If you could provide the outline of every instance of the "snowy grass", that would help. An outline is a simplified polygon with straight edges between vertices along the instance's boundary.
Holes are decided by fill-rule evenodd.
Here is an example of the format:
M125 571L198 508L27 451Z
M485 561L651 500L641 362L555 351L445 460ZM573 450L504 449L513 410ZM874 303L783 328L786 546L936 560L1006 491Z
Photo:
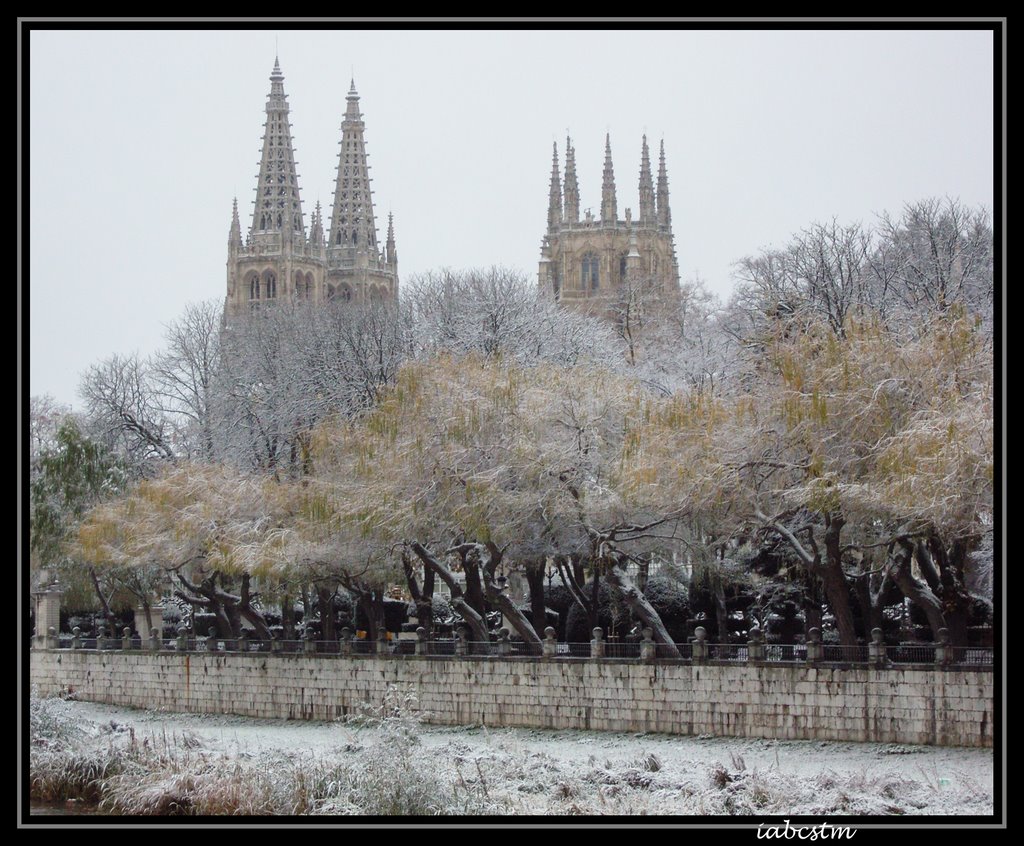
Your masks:
M991 751L814 743L567 732L441 728L423 725L413 714L411 692L392 689L384 700L343 722L319 725L255 721L223 716L166 715L56 700L32 700L32 798L49 801L78 797L110 813L137 815L347 815L414 816L459 815L811 815L815 816L992 814Z

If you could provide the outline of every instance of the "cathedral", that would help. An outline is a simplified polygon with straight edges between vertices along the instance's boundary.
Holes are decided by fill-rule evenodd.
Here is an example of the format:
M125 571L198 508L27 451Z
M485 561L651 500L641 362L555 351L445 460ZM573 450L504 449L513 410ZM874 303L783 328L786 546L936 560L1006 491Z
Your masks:
M325 229L319 202L313 214L307 236L301 205L283 75L276 57L267 101L262 152L251 223L243 240L236 198L228 240L226 316L243 314L284 297L316 303L337 300L360 303L398 300L397 256L391 214L383 251L378 245L362 119L354 80L347 95L333 204L329 225Z
M639 185L639 214L635 220L627 207L624 218L619 220L610 139L607 135L600 212L596 217L589 208L580 220L580 195L576 172L575 149L567 137L564 188L559 171L557 142L554 146L550 187L547 231L543 240L539 270L539 290L563 304L592 314L612 315L624 299L634 299L641 290L650 299L679 292L679 276L671 226L668 183L663 141L656 190L653 182L647 138L643 136Z

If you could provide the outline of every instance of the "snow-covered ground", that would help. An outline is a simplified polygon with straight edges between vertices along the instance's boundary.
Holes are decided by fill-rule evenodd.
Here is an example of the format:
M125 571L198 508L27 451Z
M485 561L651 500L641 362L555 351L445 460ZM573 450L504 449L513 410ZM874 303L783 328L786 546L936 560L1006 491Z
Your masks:
M409 746L403 753L417 769L427 768L443 787L475 797L469 812L524 814L712 814L795 815L992 814L993 760L992 750L800 741L781 741L595 732L429 726L405 720ZM89 726L97 742L129 737L150 749L187 748L203 761L211 759L262 769L272 761L320 760L331 773L365 765L362 760L379 755L382 741L380 724L270 721L223 715L174 714L78 702L68 704L76 723ZM352 813L354 805L324 802L320 813Z

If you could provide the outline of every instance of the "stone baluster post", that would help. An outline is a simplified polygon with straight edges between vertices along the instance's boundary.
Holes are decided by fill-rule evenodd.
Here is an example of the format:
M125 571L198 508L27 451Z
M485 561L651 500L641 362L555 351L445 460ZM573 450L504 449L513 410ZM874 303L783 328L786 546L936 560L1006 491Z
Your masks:
M212 626L208 628L208 636L206 640L205 647L208 652L217 652L217 628Z
M184 652L188 650L187 635L187 629L183 624L177 628L176 649L180 652Z
M938 639L935 650L935 662L937 665L944 666L952 662L952 649L950 644L948 628L940 628L938 632Z
M877 667L885 666L887 660L882 628L874 628L871 632L872 641L869 645L869 662Z
M124 627L122 631L121 645L122 651L126 651L131 650L132 646L131 629L128 627Z
M693 663L705 663L708 659L708 645L706 641L706 631L703 627L699 626L695 630L695 639L692 643L692 659Z
M272 653L279 653L283 651L282 633L278 632L277 630L273 630L271 633L270 649Z
M554 658L557 653L557 647L556 632L554 628L549 626L544 629L545 638L542 643L542 657L547 658Z
M657 658L657 644L653 638L653 629L649 627L645 627L642 631L642 639L640 645L640 660L645 663L651 663Z
M81 642L81 627L75 626L72 630L73 637L71 643L71 649L80 649L82 645Z
M152 651L159 651L162 645L161 640L161 629L154 626L150 629L149 648Z
M249 643L247 631L246 629L242 628L239 635L236 646L237 651L244 653L247 653L249 649Z
M468 652L468 647L465 629L460 627L456 632L455 653L458 656L465 656Z
M807 663L816 663L822 661L824 656L823 644L820 629L814 628L809 629L808 634L806 656Z
M349 657L352 655L352 630L346 627L341 630L340 653L342 656Z
M417 639L415 643L415 654L418 656L424 656L428 654L427 630L421 626L416 629Z
M315 632L313 631L312 627L307 627L305 631L304 642L304 653L311 654L316 652Z
M510 632L507 628L503 627L499 629L495 652L499 656L507 656L511 654Z
M600 659L605 657L606 651L606 644L603 631L599 626L592 629L592 639L590 643L590 657L593 659Z
M750 630L749 635L747 658L749 663L759 663L765 661L765 646L761 630L756 627Z
M389 642L387 639L387 630L385 626L381 625L378 628L376 646L376 655L385 655L389 653Z

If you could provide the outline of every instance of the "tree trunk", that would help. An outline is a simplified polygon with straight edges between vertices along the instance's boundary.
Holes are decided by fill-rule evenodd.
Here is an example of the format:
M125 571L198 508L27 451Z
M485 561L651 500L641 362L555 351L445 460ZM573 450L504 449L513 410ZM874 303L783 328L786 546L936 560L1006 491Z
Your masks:
M475 638L481 642L489 642L489 633L483 617L466 601L464 593L451 572L428 552L419 542L411 542L408 547L421 559L425 566L433 570L437 576L443 580L449 589L451 597L451 605L464 619L472 631Z
M943 612L949 633L951 646L964 647L968 645L968 619L972 600L965 586L963 576L964 564L971 545L968 539L956 538L948 550L937 533L933 533L929 539L929 549L939 566L941 586L941 599Z
M418 584L412 561L407 551L403 551L401 558L408 588L416 607L418 625L426 630L428 641L432 633L432 596L435 574L430 568L424 568L424 584L422 592Z
M856 626L850 605L849 587L841 563L840 534L846 520L840 513L826 514L826 527L824 538L826 553L821 563L821 573L824 589L835 618L841 644L845 646L854 646L857 642Z
M316 584L315 588L317 603L321 624L321 640L330 642L337 641L334 616L333 601L335 591Z
M822 605L820 581L815 575L807 572L804 579L805 583L803 606L805 621L805 640L809 638L810 629L815 628L820 632L822 628Z
M655 641L661 645L660 651L664 657L681 658L679 651L665 627L657 612L631 581L623 568L615 560L610 560L605 570L606 581L612 586L618 589L629 606L634 615L643 625L652 629Z
M588 627L591 631L598 626L599 620L599 596L601 568L597 559L593 559L591 563L593 575L590 600L588 611Z
M466 578L465 599L469 604L481 617L485 617L486 611L486 603L480 580L478 565L466 556L462 556L462 568Z
M544 570L543 562L536 561L527 563L525 573L530 592L530 601L533 629L542 633L547 626L547 619L545 603Z
M939 640L938 633L940 629L947 628L940 602L927 584L915 578L910 567L914 549L911 543L903 540L898 540L889 546L888 565L889 575L908 599L922 609L928 620L932 633L933 643Z
M282 622L283 636L285 640L295 640L295 625L293 601L287 592L283 594L281 606L282 612L281 616Z
M582 566L578 562L570 562L570 567L560 556L556 561L556 565L561 576L564 584L569 590L574 600L586 614L588 621L592 619L591 608L591 602L584 592L582 585L586 583L580 580L585 578L585 573Z
M111 637L116 636L115 630L116 626L116 619L111 610L108 601L101 588L98 576L94 567L89 567L89 572L92 583L97 596L100 602L103 615Z
M729 642L728 618L728 613L723 582L721 574L716 572L712 577L713 587L713 596L715 603L716 620L718 641L723 644Z
M529 645L532 654L538 655L542 653L541 639L534 627L526 617L515 605L510 598L504 595L495 581L495 572L502 557L500 550L492 542L482 545L476 545L482 562L483 585L489 602L500 609L506 621L510 623L523 640Z

